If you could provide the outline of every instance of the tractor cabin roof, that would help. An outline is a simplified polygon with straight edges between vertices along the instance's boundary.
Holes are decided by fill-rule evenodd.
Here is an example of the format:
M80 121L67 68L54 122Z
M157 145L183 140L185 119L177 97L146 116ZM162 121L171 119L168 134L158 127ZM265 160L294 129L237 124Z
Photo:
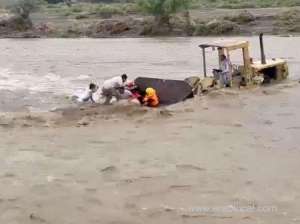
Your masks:
M245 48L249 46L249 42L248 41L238 40L227 40L225 41L221 41L208 43L199 45L199 47L204 49L207 48L211 47L216 48L221 48L229 50L233 50Z

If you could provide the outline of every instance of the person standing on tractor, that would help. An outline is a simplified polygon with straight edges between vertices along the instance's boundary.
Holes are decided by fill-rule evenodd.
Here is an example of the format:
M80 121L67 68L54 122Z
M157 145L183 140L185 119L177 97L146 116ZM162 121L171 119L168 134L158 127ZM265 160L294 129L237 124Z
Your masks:
M220 82L220 86L221 88L226 87L231 87L232 71L232 66L230 61L225 55L221 55L220 58L220 68L218 69L213 69L214 78Z
M230 61L225 55L221 55L220 60L221 58L220 69L220 78L221 86L224 87L231 87L232 71L232 66Z

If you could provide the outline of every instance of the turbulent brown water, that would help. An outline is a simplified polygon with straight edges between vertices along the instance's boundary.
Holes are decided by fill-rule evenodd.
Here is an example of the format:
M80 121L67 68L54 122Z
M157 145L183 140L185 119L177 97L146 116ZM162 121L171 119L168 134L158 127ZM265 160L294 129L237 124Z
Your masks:
M141 75L181 79L187 76L202 73L201 52L196 45L216 38L168 38L164 39L109 39L93 40L89 39L69 40L58 39L26 40L0 40L0 110L15 112L0 114L0 224L183 224L196 224L200 223L215 224L250 224L254 223L267 224L300 223L299 137L300 131L300 85L298 81L287 81L271 86L240 90L230 89L216 91L166 108L150 109L125 105L68 108L55 113L14 113L29 110L44 110L69 105L69 100L65 97L70 95L78 88L83 88L91 81L102 82L105 78L125 72L133 78ZM298 79L300 75L300 57L299 46L300 38L266 37L266 52L269 57L285 57L289 62L291 74L290 79ZM251 51L255 57L259 57L258 38L250 38L252 45ZM210 69L214 66L215 58L209 52ZM239 56L235 54L232 61L238 61Z
M123 73L127 73L132 78L140 76L160 77L178 79L182 79L191 75L203 75L201 53L198 45L205 42L221 38L149 38L149 39L36 39L28 40L4 39L0 40L0 86L1 100L0 111L9 111L47 110L63 106L69 103L66 97L72 95L76 90L85 88L90 81L96 81L100 86L104 79ZM300 51L298 47L300 41L300 37L274 37L270 36L265 38L266 53L269 58L282 57L288 60L291 73L290 79L296 79L300 77ZM259 58L259 52L258 37L243 38L251 41L251 53L254 58ZM216 65L216 53L211 51L208 55L209 69ZM241 58L241 52L236 51L232 56L233 62L238 62Z

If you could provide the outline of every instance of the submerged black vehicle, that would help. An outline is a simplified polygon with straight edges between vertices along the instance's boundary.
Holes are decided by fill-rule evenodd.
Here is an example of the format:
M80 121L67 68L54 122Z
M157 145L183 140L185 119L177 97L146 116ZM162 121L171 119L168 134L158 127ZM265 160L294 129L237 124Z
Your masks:
M142 77L138 77L135 81L135 85L136 85L139 92L143 95L144 95L146 89L150 87L155 89L159 97L160 103L160 105L169 105L177 103L185 100L189 98L193 97L193 88L188 82L179 80L162 79L154 78Z

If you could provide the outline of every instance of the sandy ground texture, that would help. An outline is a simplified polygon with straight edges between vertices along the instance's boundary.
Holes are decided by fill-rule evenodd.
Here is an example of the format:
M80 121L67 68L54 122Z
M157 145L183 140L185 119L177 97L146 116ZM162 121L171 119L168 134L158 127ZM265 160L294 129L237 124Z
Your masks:
M229 223L299 223L300 194L299 163L299 139L300 125L299 108L300 84L296 82L288 82L275 86L240 91L230 90L215 92L170 107L151 110L139 107L119 105L108 107L97 106L63 110L47 114L32 114L28 115L6 114L0 117L0 223L11 224L34 224L38 223L57 224L107 223L112 224L157 223Z

